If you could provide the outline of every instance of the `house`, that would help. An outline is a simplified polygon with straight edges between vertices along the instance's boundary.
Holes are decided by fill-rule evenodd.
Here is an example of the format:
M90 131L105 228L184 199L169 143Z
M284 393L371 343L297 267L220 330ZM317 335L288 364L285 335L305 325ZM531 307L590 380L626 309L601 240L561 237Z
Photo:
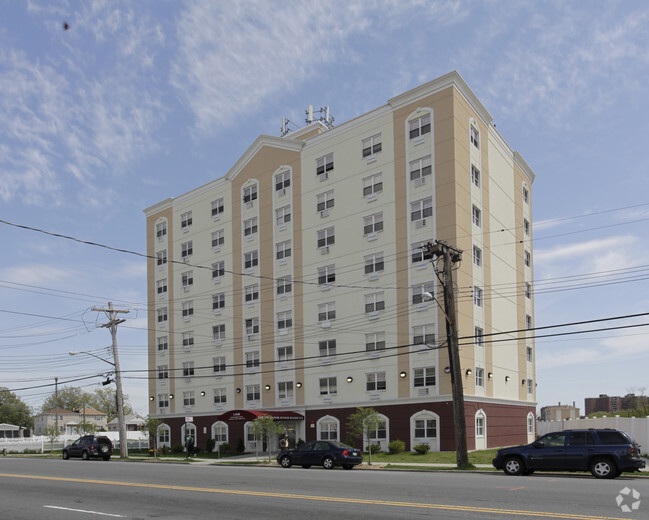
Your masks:
M94 426L97 431L105 431L107 426L106 414L90 407L86 407L81 409L73 411L62 409L47 411L42 412L34 417L34 435L46 435L46 431L51 425L58 429L59 434L74 435L80 433L78 428L80 424L87 423Z
M124 416L124 420L126 427L126 431L141 431L147 419L138 414L129 414ZM114 419L108 422L108 432L112 431L119 432L119 422L118 418L114 418Z
M290 440L348 439L347 417L359 407L373 407L382 419L372 437L385 450L391 440L403 439L408 449L425 442L434 450L454 450L455 444L450 372L442 294L434 264L426 253L426 244L441 240L463 251L462 260L454 266L455 298L469 450L528 442L535 438L535 362L532 256L532 170L497 131L491 115L456 71L394 97L382 106L334 127L327 107L317 119L310 108L305 128L279 136L259 135L228 172L216 172L208 183L145 209L147 229L149 328L150 415L165 421L159 430L159 445L182 443L188 434L203 448L209 438L254 450L256 440L250 425L259 415L270 415L282 423Z

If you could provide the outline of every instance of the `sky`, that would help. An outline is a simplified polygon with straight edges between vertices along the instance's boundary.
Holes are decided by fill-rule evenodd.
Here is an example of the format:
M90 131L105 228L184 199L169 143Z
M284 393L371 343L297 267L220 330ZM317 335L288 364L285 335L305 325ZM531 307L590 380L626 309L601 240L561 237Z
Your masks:
M649 180L646 157L649 132L649 3L642 1L372 0L264 1L0 1L0 236L5 246L0 261L0 382L37 411L55 386L79 386L92 393L113 367L90 355L69 356L75 350L112 360L106 314L91 310L113 304L127 321L118 327L118 345L125 392L136 411L148 414L148 385L139 370L146 370L146 260L134 253L146 254L145 208L225 175L259 134L279 135L282 116L302 127L307 105L329 106L337 124L384 105L388 99L456 69L486 107L507 143L522 155L537 176L532 187L536 328L635 315L639 316L543 330L537 334L574 333L536 338L537 405L576 404L583 414L584 397L646 392L649 361L649 309Z

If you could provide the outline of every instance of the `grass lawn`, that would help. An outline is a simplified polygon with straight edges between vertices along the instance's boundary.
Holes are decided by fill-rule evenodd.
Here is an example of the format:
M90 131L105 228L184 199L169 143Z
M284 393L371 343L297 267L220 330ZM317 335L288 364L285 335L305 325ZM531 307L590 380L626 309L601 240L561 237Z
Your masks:
M415 463L428 464L432 465L439 464L456 464L456 452L429 452L426 454L419 454L415 452L405 452L397 454L392 454L385 452L372 454L372 462L384 464ZM491 464L492 460L495 456L497 449L484 450L469 452L468 456L470 464ZM363 453L364 462L368 462L369 458L367 453Z

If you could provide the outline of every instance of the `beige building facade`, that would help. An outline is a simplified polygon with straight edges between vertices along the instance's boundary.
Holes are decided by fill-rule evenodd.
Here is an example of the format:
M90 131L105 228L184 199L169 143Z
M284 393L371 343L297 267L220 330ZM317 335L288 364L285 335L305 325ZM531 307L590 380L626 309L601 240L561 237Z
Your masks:
M202 448L209 438L250 449L256 447L249 426L256 416L267 413L282 421L293 445L300 439L347 439L347 417L358 407L372 406L383 418L373 440L385 450L391 440L400 439L409 447L426 442L434 451L455 449L444 313L434 301L424 301L426 291L443 300L433 264L423 257L422 245L440 239L464 251L463 259L454 272L469 450L525 442L534 437L535 377L533 329L531 191L534 175L520 155L512 150L496 130L492 118L458 73L454 72L388 100L387 104L333 128L319 120L283 137L260 135L228 172L205 185L146 209L148 263L150 414L165 421L159 431L161 444L181 444L189 433Z

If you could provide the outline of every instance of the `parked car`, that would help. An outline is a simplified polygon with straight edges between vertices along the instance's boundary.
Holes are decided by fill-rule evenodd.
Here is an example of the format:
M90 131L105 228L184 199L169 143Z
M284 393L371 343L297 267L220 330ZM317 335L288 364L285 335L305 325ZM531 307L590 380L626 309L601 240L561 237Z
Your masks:
M616 478L623 472L632 472L645 467L646 462L639 458L639 445L625 432L612 429L586 429L582 430L570 430L548 433L529 445L500 449L493 460L493 466L509 475L528 475L537 470L566 471L590 471L595 478L608 479Z
M278 463L285 468L290 468L293 464L300 465L304 468L309 468L313 465L317 465L322 466L326 469L332 469L338 465L348 470L353 468L354 466L362 463L362 453L360 449L357 449L337 441L328 441L321 440L304 443L295 449L279 453L277 457Z
M63 448L62 455L63 460L67 460L71 457L81 457L84 461L93 458L102 458L108 462L113 452L113 446L111 440L106 436L85 435L81 437Z

